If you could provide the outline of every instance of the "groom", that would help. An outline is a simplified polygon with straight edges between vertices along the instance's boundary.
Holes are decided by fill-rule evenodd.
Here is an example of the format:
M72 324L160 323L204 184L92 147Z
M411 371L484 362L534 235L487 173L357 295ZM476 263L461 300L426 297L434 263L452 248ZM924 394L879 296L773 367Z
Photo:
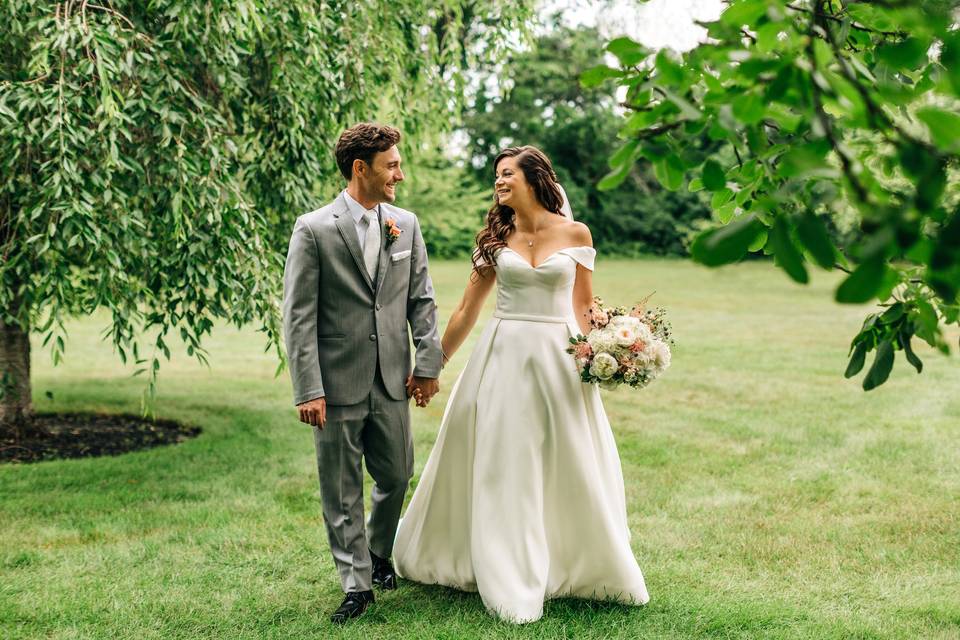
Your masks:
M422 234L415 214L394 206L396 184L404 179L397 145L401 134L393 127L365 122L345 130L336 145L336 162L348 184L332 203L297 218L291 238L284 273L283 321L288 358L300 421L313 425L323 512L330 546L346 597L330 619L337 624L362 615L374 598L372 588L396 589L396 577L390 559L403 500L414 466L407 390L423 405L438 391L441 354L436 307ZM374 482L368 526L364 525L362 458ZM415 366L411 374L409 325L416 350Z

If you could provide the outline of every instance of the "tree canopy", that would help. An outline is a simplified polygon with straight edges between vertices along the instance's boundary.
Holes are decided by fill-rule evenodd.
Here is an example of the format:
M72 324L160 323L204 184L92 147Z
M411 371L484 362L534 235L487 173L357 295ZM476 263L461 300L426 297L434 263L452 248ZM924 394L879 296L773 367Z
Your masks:
M687 254L686 242L695 222L709 217L709 210L697 195L664 189L653 176L649 163L633 164L615 190L599 191L596 184L608 170L607 155L616 145L620 124L614 92L609 86L582 87L578 81L581 73L603 61L598 30L588 27L573 28L556 25L535 39L529 49L511 54L501 68L480 76L480 85L499 85L500 95L480 94L464 116L464 128L469 137L468 154L477 179L482 185L492 185L493 159L507 145L533 144L549 155L574 209L576 217L590 226L595 244L606 253ZM702 142L712 144L704 134Z
M461 96L462 70L478 56L499 55L530 15L529 2L504 3L397 0L384 12L376 3L240 0L197 3L180 0L89 2L44 2L12 0L3 4L0 71L0 322L0 368L4 373L1 423L29 412L29 330L40 331L56 362L64 355L64 318L104 307L112 319L106 333L122 359L134 358L149 375L151 392L162 355L169 357L169 333L179 337L193 356L205 358L201 341L218 318L239 324L257 322L280 357L278 295L282 254L293 218L317 204L317 192L336 175L331 150L341 129L357 121L386 117L414 137L419 128L444 125ZM155 336L152 347L142 348L142 335Z
M611 171L600 183L600 188L616 188L640 158L653 162L658 179L669 189L710 192L712 209L722 225L699 234L691 248L694 259L711 266L731 263L762 249L793 281L807 283L811 267L847 271L834 296L841 303L881 302L882 310L870 314L852 341L848 378L862 371L868 351L877 353L862 382L867 391L887 381L897 351L920 373L922 364L910 345L914 335L944 353L950 352L942 328L960 319L960 184L956 178L960 149L960 43L955 0L859 2L828 0L732 0L718 20L707 24L709 41L679 57L664 49L654 55L629 38L616 38L606 48L619 61L617 67L597 66L581 74L583 85L591 87L613 78L625 91L622 145L609 159ZM827 231L828 217L851 207L857 214L860 229L846 246L837 246ZM719 145L705 148L689 143L705 133Z

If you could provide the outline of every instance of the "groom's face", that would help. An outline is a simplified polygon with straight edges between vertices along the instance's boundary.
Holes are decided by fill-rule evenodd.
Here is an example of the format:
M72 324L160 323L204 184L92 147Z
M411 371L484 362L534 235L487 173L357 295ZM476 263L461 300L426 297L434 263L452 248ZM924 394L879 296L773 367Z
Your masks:
M360 176L363 189L368 199L379 202L393 202L396 198L396 184L404 180L404 175L401 169L401 159L398 148L394 146L385 151L376 153Z

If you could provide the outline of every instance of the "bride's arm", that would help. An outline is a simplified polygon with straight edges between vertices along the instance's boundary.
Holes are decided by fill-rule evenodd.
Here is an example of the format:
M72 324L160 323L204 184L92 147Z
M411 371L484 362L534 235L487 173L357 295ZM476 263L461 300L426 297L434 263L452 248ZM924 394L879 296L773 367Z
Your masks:
M444 358L444 364L451 358L469 334L476 322L485 301L496 281L495 273L493 267L486 267L477 275L472 272L462 298L450 317L441 341Z
M583 335L588 335L590 331L590 309L593 302L592 271L578 263L573 293L573 307L578 325ZM576 229L576 241L581 246L592 246L592 236L587 226L580 223Z

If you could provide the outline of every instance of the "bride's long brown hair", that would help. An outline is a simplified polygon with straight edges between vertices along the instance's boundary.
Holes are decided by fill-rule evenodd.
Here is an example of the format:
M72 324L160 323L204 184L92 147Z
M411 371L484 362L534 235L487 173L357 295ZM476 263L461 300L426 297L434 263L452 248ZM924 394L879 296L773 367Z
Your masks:
M561 210L563 198L557 183L557 178L550 161L544 153L534 146L527 145L504 149L496 158L493 164L494 172L499 164L504 158L511 157L515 158L527 181L532 187L537 201L547 210L557 215L562 215ZM500 205L494 192L494 202L487 215L486 226L476 235L476 247L473 253L474 272L479 276L482 269L494 266L496 262L495 252L506 245L506 238L515 230L515 212L510 206Z

